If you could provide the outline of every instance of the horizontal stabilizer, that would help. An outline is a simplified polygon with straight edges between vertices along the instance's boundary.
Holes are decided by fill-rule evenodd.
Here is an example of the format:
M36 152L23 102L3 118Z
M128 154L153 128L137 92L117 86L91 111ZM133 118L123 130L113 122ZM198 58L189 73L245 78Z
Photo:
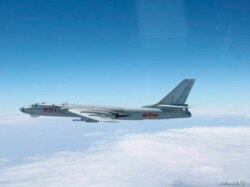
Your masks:
M183 109L187 108L191 108L189 106L183 105L184 106L178 105L156 105L162 108L183 108L181 109L185 108Z

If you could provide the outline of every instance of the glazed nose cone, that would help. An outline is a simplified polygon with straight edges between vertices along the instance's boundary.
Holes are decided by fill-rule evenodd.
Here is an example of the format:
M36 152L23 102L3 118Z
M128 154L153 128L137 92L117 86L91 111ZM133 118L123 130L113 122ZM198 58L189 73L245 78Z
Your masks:
M19 109L21 112L25 112L25 111L24 107L22 107Z

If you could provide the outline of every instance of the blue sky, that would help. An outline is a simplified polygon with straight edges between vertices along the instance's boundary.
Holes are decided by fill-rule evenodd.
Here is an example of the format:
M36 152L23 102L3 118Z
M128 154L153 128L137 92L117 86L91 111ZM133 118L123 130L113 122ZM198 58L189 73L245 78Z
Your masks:
M248 1L192 1L160 1L156 2L146 1L70 1L26 1L7 1L1 2L0 11L0 44L1 102L5 107L1 109L1 113L15 113L20 106L35 102L72 102L96 104L138 106L154 102L162 97L176 84L184 78L197 78L196 86L189 101L194 105L222 107L248 107L250 98L249 77L249 56L250 38L248 34L250 30L249 23L250 14Z
M83 1L49 0L0 1L0 100L2 107L0 107L0 187L16 186L20 187L33 186L148 186L180 187L201 186L219 186L219 180L238 180L247 182L245 186L249 186L249 160L250 80L249 72L250 66L250 2L246 0L187 0L118 0L87 0ZM190 109L194 117L188 119L160 120L97 124L78 123L64 118L33 118L21 113L17 110L22 106L37 102L61 103L65 102L87 104L127 106L141 106L157 102L184 78L193 78L197 79L187 103L195 106Z

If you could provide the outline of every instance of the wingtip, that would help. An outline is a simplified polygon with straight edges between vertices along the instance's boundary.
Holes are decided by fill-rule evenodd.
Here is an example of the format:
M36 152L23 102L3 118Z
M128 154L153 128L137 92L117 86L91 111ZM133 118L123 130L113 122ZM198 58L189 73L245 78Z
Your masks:
M194 82L197 80L193 78L186 78L188 79L184 79L183 81Z

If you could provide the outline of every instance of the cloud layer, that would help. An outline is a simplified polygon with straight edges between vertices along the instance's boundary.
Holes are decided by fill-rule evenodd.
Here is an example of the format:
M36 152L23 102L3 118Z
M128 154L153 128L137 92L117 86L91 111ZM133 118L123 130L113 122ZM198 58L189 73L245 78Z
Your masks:
M154 187L162 186L166 187L171 186L177 187L184 186L188 187L191 186L219 186L220 180L228 181L232 180L249 181L250 177L249 167L250 163L250 128L246 127L229 128L223 127L201 128L174 129L159 133L123 135L118 141L100 144L86 152L62 152L44 157L31 158L25 163L18 166L11 167L0 170L0 186L9 186L21 187L34 186L38 187L51 186L77 186L106 186L110 187L135 186ZM248 182L245 186L249 186Z

